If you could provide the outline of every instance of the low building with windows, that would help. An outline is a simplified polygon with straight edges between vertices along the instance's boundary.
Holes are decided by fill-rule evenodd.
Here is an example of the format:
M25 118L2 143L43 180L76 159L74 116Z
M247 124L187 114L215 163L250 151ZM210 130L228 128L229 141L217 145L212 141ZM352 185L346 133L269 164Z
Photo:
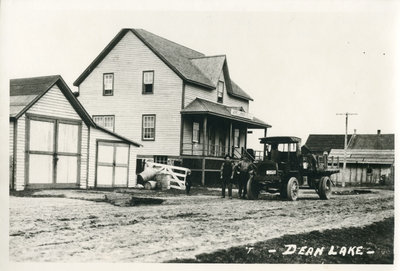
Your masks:
M10 112L9 133L10 175L10 188L14 190L23 190L27 188L79 188L102 187L132 187L136 185L136 158L137 150L140 144L117 134L96 124L77 99L61 77L57 75L31 78L15 79L10 80Z
M230 79L226 55L206 56L199 52L173 42L142 29L122 29L114 38L73 83L80 89L78 98L91 115L97 124L133 140L140 139L143 147L138 150L137 163L139 173L144 160L151 160L161 163L179 164L192 169L194 179L199 179L203 184L217 174L225 153L238 158L247 149L247 129L263 129L265 134L270 125L249 113L249 104L252 98Z
M379 183L380 179L384 178L387 183L393 183L394 177L394 157L395 159L394 142L395 138L394 134L382 134L379 129L376 134L356 134L348 135L348 145L346 155L346 168L345 172L343 171L344 155L344 135L310 135L305 145L316 155L322 155L321 151L329 154L328 162L339 164L341 173L332 175L332 181L341 183L343 181L352 184L374 184Z

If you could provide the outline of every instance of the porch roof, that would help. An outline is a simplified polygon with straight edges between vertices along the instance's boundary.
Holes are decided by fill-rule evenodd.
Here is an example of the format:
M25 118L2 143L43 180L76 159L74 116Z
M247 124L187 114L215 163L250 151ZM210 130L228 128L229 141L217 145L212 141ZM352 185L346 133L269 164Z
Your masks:
M189 104L183 109L181 110L181 114L188 115L211 115L232 120L247 124L248 128L268 128L272 127L272 126L253 116L241 110L237 107L232 107L198 98L197 98Z

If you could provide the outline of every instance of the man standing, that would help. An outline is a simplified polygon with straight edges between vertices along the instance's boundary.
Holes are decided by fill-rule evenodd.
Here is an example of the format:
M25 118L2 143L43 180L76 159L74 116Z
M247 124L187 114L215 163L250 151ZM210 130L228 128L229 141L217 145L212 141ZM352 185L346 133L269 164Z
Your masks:
M249 170L252 164L247 156L244 156L238 164L236 165L235 170L238 176L239 190L239 198L240 198L244 199L247 193L247 182L249 178Z
M191 170L189 169L187 173L185 185L186 191L186 195L190 195L190 190L192 185L191 178Z
M227 184L228 186L228 193L229 199L232 199L232 190L233 170L233 165L230 159L230 157L229 155L225 155L225 160L222 165L221 167L220 174L220 178L222 181L222 198L225 198L225 191Z

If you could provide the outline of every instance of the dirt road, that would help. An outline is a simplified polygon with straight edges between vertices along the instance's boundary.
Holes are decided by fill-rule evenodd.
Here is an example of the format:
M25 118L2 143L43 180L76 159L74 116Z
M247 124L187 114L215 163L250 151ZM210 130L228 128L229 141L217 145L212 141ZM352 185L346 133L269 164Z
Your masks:
M71 199L79 197L95 200L103 197L104 192L92 192L63 190L59 191L41 191L36 194L62 195L65 197L10 197L10 261L53 261L86 262L104 261L111 262L161 262L177 258L190 258L196 255L234 246L249 244L289 234L301 233L317 230L367 225L394 215L394 198L393 191L383 190L372 190L373 193L356 195L334 195L330 201L319 200L314 190L301 190L300 197L296 202L282 201L275 195L262 195L262 200L252 201L235 199L231 200L218 198L219 192L214 190L196 193L191 196L148 191L135 193L165 199L161 205L155 205L128 207L118 207L105 202Z

